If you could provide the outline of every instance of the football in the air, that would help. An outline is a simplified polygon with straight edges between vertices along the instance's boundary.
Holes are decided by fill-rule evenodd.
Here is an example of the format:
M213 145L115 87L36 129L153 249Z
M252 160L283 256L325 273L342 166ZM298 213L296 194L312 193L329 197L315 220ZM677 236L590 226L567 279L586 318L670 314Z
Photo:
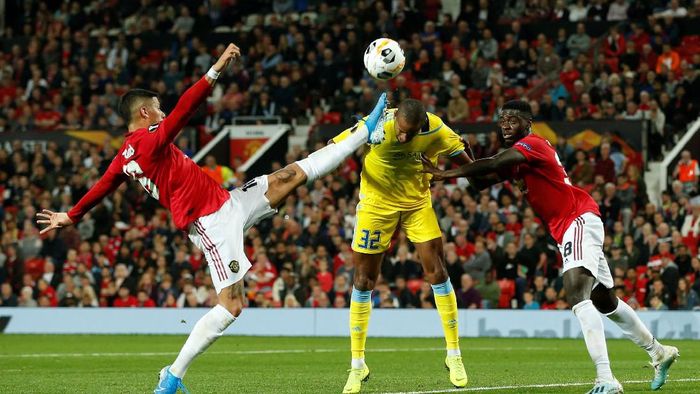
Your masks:
M397 76L403 69L405 62L405 55L398 42L387 38L379 38L370 43L364 54L364 65L366 69L373 78L384 80L388 80Z

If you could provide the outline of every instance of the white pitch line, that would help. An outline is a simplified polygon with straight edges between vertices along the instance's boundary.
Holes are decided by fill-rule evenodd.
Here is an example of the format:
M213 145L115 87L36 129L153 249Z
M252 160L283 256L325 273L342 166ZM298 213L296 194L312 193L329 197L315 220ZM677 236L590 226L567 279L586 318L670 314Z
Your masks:
M7 354L0 354L0 358L38 358L77 357L142 357L165 356L177 355L179 352L86 352L84 353L29 353ZM257 350L217 351L207 352L207 354L252 355L259 354L289 354L312 353L337 353L348 352L349 348L323 348L319 349L279 349ZM543 347L467 347L463 349L466 356L469 351L502 351L517 350L540 351L551 351L551 348ZM388 348L368 349L368 353L417 352L445 351L444 347L431 347L429 348Z
M468 387L466 388L457 388L438 390L415 391L399 392L388 392L382 394L434 394L460 392L483 391L510 390L516 390L530 388L548 388L571 387L592 385L592 382L572 382L568 383L538 384L520 385L498 386ZM682 378L680 379L670 379L666 382L700 382L700 378ZM628 384L649 383L649 380L628 380L620 382L623 384Z

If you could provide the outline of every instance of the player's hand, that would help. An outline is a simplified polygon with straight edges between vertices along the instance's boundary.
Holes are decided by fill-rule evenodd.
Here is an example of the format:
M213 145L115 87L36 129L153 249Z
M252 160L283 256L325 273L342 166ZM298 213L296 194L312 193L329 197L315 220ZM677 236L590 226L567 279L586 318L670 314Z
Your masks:
M36 214L37 218L37 223L42 225L44 224L48 224L48 226L40 231L40 236L52 230L68 226L73 224L67 213L63 212L55 212L45 209L41 212Z
M241 56L240 48L234 44L230 43L221 55L217 61L212 68L217 72L221 72L225 70L228 65L233 61L237 59Z
M430 174L433 176L432 181L440 181L444 179L442 176L442 171L437 167L423 154L421 154L421 161L423 165L423 170L420 172Z

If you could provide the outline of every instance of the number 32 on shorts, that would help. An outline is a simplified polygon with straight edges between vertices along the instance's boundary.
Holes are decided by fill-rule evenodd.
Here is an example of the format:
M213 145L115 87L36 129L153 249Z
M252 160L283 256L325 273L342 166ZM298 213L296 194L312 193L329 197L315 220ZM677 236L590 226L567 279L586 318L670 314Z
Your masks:
M381 234L379 230L372 231L365 229L361 230L362 235L358 241L357 246L362 249L375 250L379 248L380 238Z

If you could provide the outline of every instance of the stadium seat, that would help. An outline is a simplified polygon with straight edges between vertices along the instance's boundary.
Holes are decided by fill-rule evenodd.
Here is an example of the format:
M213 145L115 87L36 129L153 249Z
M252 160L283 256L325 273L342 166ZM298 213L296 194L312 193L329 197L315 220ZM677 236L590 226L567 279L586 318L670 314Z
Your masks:
M35 257L25 260L24 265L24 272L30 274L33 279L35 280L39 279L42 275L44 271L45 260L39 257Z
M606 65L612 70L610 71L617 73L619 70L619 58L615 57L611 57L613 58L606 58L605 61Z
M516 288L515 281L508 279L502 279L497 282L501 290L501 294L499 298L498 307L500 309L511 309L511 301L514 297Z
M262 16L259 14L251 14L246 18L244 28L246 30L250 30L257 25L258 19Z
M478 100L481 101L482 97L482 93L480 90L476 89L469 89L467 90L467 94L466 96L468 101L474 100Z
M407 287L411 293L416 294L420 289L424 281L423 279L411 279L407 281Z

